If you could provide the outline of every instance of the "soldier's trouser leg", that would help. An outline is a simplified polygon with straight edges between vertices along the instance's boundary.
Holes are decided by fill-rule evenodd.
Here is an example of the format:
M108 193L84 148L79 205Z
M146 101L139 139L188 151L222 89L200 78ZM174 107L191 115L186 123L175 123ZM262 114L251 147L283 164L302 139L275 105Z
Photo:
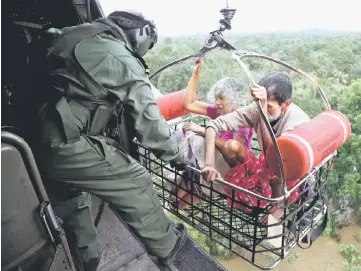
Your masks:
M71 239L72 243L78 248L80 256L83 262L86 262L93 258L98 258L99 256L97 239L97 234L91 211L91 198L89 193L81 192L70 199L62 201L51 202L57 215L64 221L63 227L67 234Z
M146 247L149 253L160 258L165 258L171 253L177 241L177 236L164 213L156 193L153 188L153 184L149 172L132 158L122 153L113 147L100 140L88 137L81 137L81 140L71 144L67 144L60 147L56 150L57 156L52 155L51 163L48 167L49 171L49 175L53 175L53 181L61 182L77 189L91 193L109 202L127 224L135 232Z

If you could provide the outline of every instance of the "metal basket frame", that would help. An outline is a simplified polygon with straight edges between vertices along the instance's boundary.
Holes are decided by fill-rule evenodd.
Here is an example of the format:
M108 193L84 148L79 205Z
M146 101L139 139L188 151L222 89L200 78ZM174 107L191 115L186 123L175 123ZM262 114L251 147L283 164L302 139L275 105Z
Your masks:
M276 150L276 158L278 162L283 195L277 198L266 198L246 189L233 185L221 179L216 179L215 182L229 188L232 192L230 197L213 189L213 183L209 186L199 185L204 189L209 189L209 196L197 193L197 195L193 194L188 190L179 186L174 181L167 178L166 173L171 173L175 176L181 176L181 173L171 168L169 164L155 158L147 147L135 141L138 147L138 152L140 160L153 176L153 182L164 209L175 215L216 242L228 248L247 261L260 269L267 270L274 268L317 224L326 214L327 209L326 186L327 174L333 158L338 152L332 153L316 166L293 187L287 191L282 158L275 135L262 107L260 101L256 101L258 110L263 121L266 126ZM220 33L212 32L208 40L216 41L210 48L205 41L205 46L196 54L186 56L164 66L151 75L150 79L163 70L188 59L198 57L217 49L225 50L231 53L233 57L245 72L251 83L256 84L243 59L248 58L255 58L264 59L281 65L297 73L309 81L316 88L324 103L326 111L332 109L322 88L310 77L300 70L284 62L265 55L239 50L224 40ZM172 185L191 193L190 209L186 210L171 207L171 203L169 199L170 191L167 185ZM246 206L241 202L237 202L235 198L235 191L244 193L257 199L257 207ZM263 222L278 208L283 209L283 213L277 222L269 224ZM291 193L302 186L301 197L294 203L287 202ZM177 121L167 122L175 129L178 124L201 117L191 114L187 118ZM281 229L282 233L274 236L268 236L272 227ZM245 206L249 212L243 212L235 208L236 204ZM187 170L199 175L201 170L187 166ZM260 208L260 201L267 202L266 208ZM275 239L280 245L271 244ZM311 196L305 197L305 195L313 192ZM230 207L225 201L231 201ZM315 181L309 182L313 176ZM200 200L196 204L195 200Z
M267 270L272 269L284 259L290 252L317 224L324 216L327 210L326 189L326 183L328 168L332 161L333 155L329 156L309 174L301 180L295 187L304 186L312 176L315 176L315 181L301 192L300 199L294 203L287 203L287 197L281 197L277 199L265 198L245 189L230 184L224 181L216 180L220 183L232 189L232 197L213 189L213 183L208 186L201 185L203 189L208 189L210 196L192 194L187 188L185 189L176 184L173 179L167 177L168 172L180 177L182 173L170 167L169 163L164 162L156 158L146 146L136 142L141 162L149 171L152 175L153 183L164 209L177 217L223 246L231 250L239 256L260 269ZM189 192L192 200L186 202L191 206L186 210L172 207L172 203L169 199L170 191L169 184ZM245 204L237 201L234 197L236 190L257 198L257 207L245 206L253 212L247 213L234 207L236 203L243 206ZM274 212L273 208L284 201L284 206L279 207L284 211L277 222L270 224L264 223L265 219ZM267 236L270 230L277 227L282 229L282 233L274 236ZM268 205L264 208L258 207L261 201L267 201ZM303 196L313 190L313 195L305 200ZM273 240L277 240L281 245L271 245ZM196 173L200 170L191 168L187 169ZM232 202L231 207L226 203L227 199ZM195 198L200 198L200 202L195 203ZM184 200L177 197L178 202ZM189 121L192 117L183 121ZM290 192L295 191L294 187Z

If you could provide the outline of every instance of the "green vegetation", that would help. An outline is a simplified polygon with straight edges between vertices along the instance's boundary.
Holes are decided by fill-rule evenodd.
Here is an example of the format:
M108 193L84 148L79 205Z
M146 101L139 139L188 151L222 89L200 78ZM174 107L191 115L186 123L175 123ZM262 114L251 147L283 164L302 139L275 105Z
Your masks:
M234 257L235 255L233 252L220 245L202 233L197 230L193 229L191 226L186 223L185 223L187 230L188 234L195 240L196 240L199 245L209 253L215 257L220 256L224 259L228 259ZM168 215L176 222L182 222L181 219L174 215L168 212Z
M357 233L356 238L357 241L361 243L361 231L360 229Z
M345 259L345 266L347 271L361 271L361 256L358 250L355 246L356 245L342 244L340 246L340 251L342 255Z
M299 258L298 254L295 252L291 253L288 257L288 261L289 263L293 263L295 261Z

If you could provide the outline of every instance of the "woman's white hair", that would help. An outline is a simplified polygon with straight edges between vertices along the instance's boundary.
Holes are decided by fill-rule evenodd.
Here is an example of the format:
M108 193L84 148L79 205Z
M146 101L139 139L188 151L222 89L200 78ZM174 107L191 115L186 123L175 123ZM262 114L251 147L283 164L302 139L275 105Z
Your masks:
M230 102L230 106L244 106L246 102L245 99L245 90L243 86L239 81L238 79L231 77L224 77L216 82L211 88L207 95L207 99L209 103L214 104L217 96L221 95L228 99Z

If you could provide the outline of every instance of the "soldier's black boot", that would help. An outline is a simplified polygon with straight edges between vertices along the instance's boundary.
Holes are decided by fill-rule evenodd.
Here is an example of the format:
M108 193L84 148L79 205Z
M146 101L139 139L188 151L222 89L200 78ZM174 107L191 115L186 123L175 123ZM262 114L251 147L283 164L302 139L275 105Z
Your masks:
M84 271L96 271L101 259L101 256L100 256L96 258L92 258L85 262L83 262Z
M160 258L159 261L161 265L167 266L172 264L176 256L180 250L184 245L186 241L187 237L187 228L181 223L176 223L172 225L174 230L175 231L178 238L175 246L171 252L168 256L164 258Z

